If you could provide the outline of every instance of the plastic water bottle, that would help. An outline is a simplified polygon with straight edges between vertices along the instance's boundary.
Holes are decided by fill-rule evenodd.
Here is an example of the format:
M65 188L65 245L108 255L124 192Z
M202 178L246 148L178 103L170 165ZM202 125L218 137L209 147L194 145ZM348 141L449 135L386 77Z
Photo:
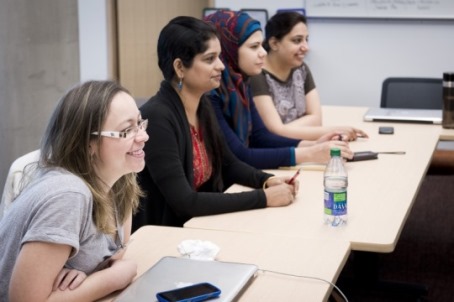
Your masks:
M347 223L347 196L348 176L341 156L341 152L339 148L332 148L330 151L331 158L324 172L324 218L325 224L333 226L339 226Z

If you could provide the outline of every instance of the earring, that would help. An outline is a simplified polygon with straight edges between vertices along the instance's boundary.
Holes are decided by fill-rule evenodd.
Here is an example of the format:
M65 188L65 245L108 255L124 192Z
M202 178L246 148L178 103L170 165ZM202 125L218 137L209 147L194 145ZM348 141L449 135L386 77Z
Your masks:
M182 92L181 91L183 86L182 78L180 78L178 84L177 82L177 87L178 91Z

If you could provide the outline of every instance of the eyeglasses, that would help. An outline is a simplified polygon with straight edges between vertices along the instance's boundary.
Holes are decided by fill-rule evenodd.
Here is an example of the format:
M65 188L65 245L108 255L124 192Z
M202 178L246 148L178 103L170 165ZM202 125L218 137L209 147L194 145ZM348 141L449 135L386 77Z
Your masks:
M136 136L139 130L146 130L146 129L148 125L148 120L146 119L140 119L137 126L134 126L126 129L122 131L109 131L93 132L90 134L94 135L98 135L106 137L119 138L125 138L127 139L132 138Z

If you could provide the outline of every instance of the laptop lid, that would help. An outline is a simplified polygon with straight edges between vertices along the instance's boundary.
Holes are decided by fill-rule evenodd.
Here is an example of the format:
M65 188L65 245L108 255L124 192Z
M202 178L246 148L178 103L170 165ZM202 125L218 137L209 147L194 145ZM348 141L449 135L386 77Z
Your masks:
M203 282L210 282L221 290L221 295L215 301L232 301L242 292L253 279L258 269L257 265L239 263L214 261L194 260L185 258L169 257L164 257L131 284L114 301L121 302L131 301L138 302L150 302L157 301L156 293L190 285Z
M389 108L370 108L363 117L365 121L378 121L401 122L426 123L435 124L441 124L442 120L442 110L424 109L411 109Z

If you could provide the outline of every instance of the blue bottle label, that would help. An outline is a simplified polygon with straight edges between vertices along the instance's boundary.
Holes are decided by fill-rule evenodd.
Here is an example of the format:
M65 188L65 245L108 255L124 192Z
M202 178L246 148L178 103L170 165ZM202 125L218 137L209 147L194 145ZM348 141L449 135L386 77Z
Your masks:
M347 214L347 193L346 191L338 192L331 192L325 191L324 194L324 213L328 215L338 216Z

